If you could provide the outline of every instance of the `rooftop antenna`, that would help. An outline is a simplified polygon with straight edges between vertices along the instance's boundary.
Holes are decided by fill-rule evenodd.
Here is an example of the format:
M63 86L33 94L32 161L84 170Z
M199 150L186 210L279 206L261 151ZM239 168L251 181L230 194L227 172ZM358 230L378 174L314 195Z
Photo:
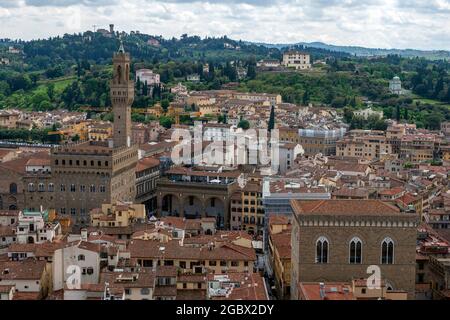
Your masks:
M94 34L96 31L97 25L94 24L93 26Z

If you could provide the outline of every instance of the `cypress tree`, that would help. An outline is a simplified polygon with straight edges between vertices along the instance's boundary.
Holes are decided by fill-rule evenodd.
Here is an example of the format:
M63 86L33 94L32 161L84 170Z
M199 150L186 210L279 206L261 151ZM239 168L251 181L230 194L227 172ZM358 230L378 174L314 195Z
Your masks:
M275 110L274 105L272 105L268 126L268 130L270 131L274 129L275 127Z

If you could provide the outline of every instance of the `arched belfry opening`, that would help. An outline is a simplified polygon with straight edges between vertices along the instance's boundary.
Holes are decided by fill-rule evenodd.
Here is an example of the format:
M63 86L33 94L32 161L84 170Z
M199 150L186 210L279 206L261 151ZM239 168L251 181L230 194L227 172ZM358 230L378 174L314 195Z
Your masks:
M122 74L122 67L119 65L117 68L117 72L118 84L121 84Z

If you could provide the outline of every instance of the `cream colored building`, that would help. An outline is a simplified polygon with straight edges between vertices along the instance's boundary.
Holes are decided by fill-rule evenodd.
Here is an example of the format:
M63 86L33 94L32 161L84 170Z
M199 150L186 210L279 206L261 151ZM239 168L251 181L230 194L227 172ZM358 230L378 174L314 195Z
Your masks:
M233 94L234 99L243 100L255 102L269 102L274 105L282 103L282 96L279 94L257 93L249 93L237 92Z
M199 106L199 108L200 116L204 116L208 114L211 115L217 115L219 114L221 110L219 106L214 104L215 105L203 105Z
M400 153L400 158L409 162L416 163L433 160L435 156L435 152L438 148L439 142L439 137L432 134L415 134L413 135L407 135L403 136L401 140Z
M238 190L232 195L231 202L231 220L230 225L232 230L243 230L248 232L251 234L259 234L263 232L265 216L264 211L264 207L262 201L262 186L257 183L248 183L244 189Z
M357 157L362 158L367 160L380 159L384 155L388 155L392 153L392 146L387 141L386 137L379 135L369 135L367 136L359 136L347 137L337 142L336 148L336 152L337 156L346 157Z
M95 227L125 227L131 225L135 221L141 220L145 220L145 205L141 204L137 204L121 203L119 202L115 204L102 204L102 207L91 211L91 225Z
M286 67L293 68L297 70L302 70L311 69L311 62L310 55L299 51L294 51L290 50L292 51L288 51L283 54L283 58L282 65Z
M19 119L20 115L19 112L10 110L1 110L0 113L0 127L3 128L11 129L12 128L16 128L16 124Z

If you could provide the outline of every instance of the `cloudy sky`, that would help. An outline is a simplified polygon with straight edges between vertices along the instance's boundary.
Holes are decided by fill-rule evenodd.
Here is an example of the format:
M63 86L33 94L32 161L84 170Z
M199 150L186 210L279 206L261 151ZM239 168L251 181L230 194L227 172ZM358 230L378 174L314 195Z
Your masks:
M356 45L381 48L450 49L450 0L164 0L0 0L0 38L19 38L24 39L41 38L93 29L93 24L106 29L110 23L116 24L116 29L125 31L138 30L145 33L170 37L178 37L182 34L205 36L219 36L226 35L233 39L275 43L287 43L320 41L338 45Z

